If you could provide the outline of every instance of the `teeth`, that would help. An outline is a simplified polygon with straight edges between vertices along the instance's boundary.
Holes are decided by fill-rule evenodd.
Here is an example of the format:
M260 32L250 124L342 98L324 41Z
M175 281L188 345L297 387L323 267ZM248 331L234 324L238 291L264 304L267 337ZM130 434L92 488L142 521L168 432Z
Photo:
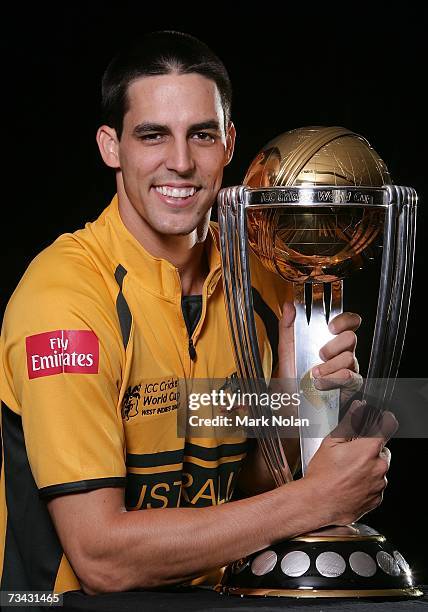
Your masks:
M160 193L165 196L179 198L185 198L193 195L196 191L196 187L177 188L173 188L165 186L158 186L154 188Z

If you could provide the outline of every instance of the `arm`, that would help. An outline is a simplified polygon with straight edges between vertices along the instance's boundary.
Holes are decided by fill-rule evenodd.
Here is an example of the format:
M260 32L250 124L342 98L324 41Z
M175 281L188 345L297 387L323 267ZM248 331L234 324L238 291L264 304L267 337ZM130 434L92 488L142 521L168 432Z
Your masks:
M284 539L331 524L344 525L354 521L380 503L385 485L385 474L388 468L388 457L378 455L387 438L363 438L349 442L328 437L323 442L304 478L251 498L206 508L178 508L150 509L128 512L124 508L123 489L104 489L78 494L63 495L48 502L48 507L65 552L85 591L90 594L139 588L153 588L184 581L215 567L221 566ZM395 426L393 421L385 427L391 433Z
M283 507L283 491L276 490L253 498L205 508L178 508L150 509L128 512L124 509L123 489L101 489L91 492L57 497L49 502L48 507L65 552L85 591L90 594L111 591L121 591L139 588L151 588L189 580L215 567L219 567L268 545L273 542L319 526L316 515L304 517L301 508L310 502L306 487L296 482L289 487L287 509Z

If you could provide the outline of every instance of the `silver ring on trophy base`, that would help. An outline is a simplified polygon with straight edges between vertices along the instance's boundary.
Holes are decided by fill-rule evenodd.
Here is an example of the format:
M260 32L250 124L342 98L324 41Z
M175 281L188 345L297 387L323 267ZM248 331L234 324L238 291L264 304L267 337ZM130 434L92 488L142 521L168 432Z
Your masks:
M270 572L275 567L277 560L277 554L273 551L269 550L262 553L253 559L251 566L251 570L254 575L258 576L262 576Z
M351 568L354 572L360 576L365 577L370 577L374 575L377 570L377 566L375 562L372 557L368 554L361 551L355 551L350 555L349 560L349 564Z
M384 551L379 551L376 556L376 559L379 566L383 571L391 576L398 576L400 573L400 568L393 556L388 553Z
M310 566L310 558L305 552L299 551L292 551L284 556L281 562L281 569L284 574L291 577L298 577L306 573Z
M397 551L393 551L393 554L396 561L400 569L401 570L405 572L410 573L411 571L409 564L407 562L401 554Z
M316 559L316 567L319 573L323 576L328 578L341 576L344 572L346 568L346 563L343 557L339 554L335 552L330 551L320 553Z

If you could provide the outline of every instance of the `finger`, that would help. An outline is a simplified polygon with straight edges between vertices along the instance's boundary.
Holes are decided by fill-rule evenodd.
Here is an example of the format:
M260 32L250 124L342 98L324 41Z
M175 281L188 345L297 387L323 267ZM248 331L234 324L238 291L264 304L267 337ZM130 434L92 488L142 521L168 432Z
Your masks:
M377 480L375 485L374 485L372 489L373 493L381 494L382 495L385 489L387 484L387 480L385 476L383 476Z
M391 454L390 450L386 447L383 447L383 448L379 454L379 457L383 459L387 464L388 468L389 469L391 458Z
M296 377L295 370L295 346L294 323L296 312L294 304L285 301L283 308L281 319L279 321L279 333L278 356L278 360L279 364L278 373L279 378L284 379L293 379Z
M360 327L362 319L358 314L349 312L345 312L338 315L332 319L329 323L328 328L331 333L336 335L342 332L347 330L356 331Z
M313 377L317 379L327 375L334 374L344 369L348 369L357 372L359 368L357 359L352 351L346 351L336 356L323 363L316 365L312 370Z
M357 336L352 330L347 330L342 332L323 346L319 352L320 357L324 362L346 351L354 352L357 344Z
M342 369L337 372L321 377L314 379L314 386L319 390L327 390L339 388L348 391L348 397L357 392L361 387L363 383L363 379L361 375L348 369Z
M354 400L344 416L338 424L327 437L333 438L337 441L342 442L351 440L359 435L360 430L365 417L366 403L365 401Z
M364 378L358 373L347 370L349 371L351 376L350 375L349 383L344 385L341 389L340 393L340 397L341 405L343 405L353 398L361 389L364 383Z
M282 311L281 322L285 327L290 328L294 323L295 318L296 314L296 310L294 304L291 302L284 302Z
M388 441L394 434L397 431L399 424L396 418L392 412L388 411L384 411L376 420L370 427L366 436L376 438L380 444L380 451Z

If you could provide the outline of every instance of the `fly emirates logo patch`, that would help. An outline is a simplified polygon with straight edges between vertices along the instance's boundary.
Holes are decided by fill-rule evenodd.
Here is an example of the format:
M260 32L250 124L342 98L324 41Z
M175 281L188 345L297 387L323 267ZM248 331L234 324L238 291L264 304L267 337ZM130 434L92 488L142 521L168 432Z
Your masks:
M57 330L26 337L26 349L28 374L30 379L64 373L85 373L94 374L98 373L99 359L99 341L96 335L91 330Z

